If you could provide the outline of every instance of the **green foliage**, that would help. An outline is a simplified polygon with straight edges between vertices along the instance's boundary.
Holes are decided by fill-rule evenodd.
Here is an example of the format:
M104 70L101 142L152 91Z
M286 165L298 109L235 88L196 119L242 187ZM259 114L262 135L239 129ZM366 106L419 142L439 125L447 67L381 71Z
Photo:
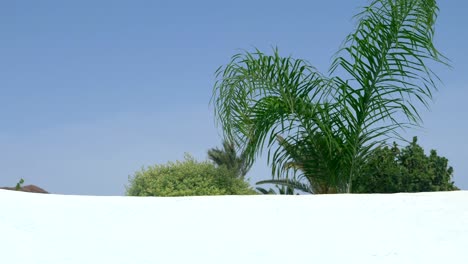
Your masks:
M320 73L305 60L281 57L276 49L273 55L267 55L258 50L235 55L227 65L218 69L212 100L217 118L227 139L239 143L251 164L266 144L272 169L278 183L301 184L315 193L351 192L353 183L356 177L363 174L366 162L373 149L383 144L390 138L399 138L400 129L419 125L421 121L417 108L428 105L436 88L437 78L429 67L435 62L446 64L446 60L433 45L434 29L438 8L435 0L374 0L356 16L358 23L355 31L348 35L343 46L336 55L327 76ZM292 169L300 174L297 183L292 183L287 174Z
M170 162L168 164L151 166L135 173L129 180L129 185L127 188L127 195L132 196L191 196L214 195L239 195L256 194L256 192L249 187L248 183L238 178L230 171L224 167L216 168L211 162L198 162L192 157L187 154L184 161Z
M251 165L247 161L245 154L237 155L235 143L224 140L223 143L223 149L215 148L208 150L208 158L214 162L218 167L225 166L229 170L233 172L237 177L243 179L250 169Z
M23 184L24 184L24 180L22 177L16 185L15 188L17 191L21 189Z
M453 168L448 166L448 160L444 157L438 156L436 150L431 150L429 156L426 156L422 147L417 144L417 139L415 136L412 142L406 147L400 150L395 142L393 147L379 147L372 153L365 167L364 174L356 176L353 192L362 193L381 193L414 192L449 191L458 190L452 180L453 172Z
M284 185L275 185L275 186L277 190L276 192L274 189L270 188L268 190L264 188L260 187L258 187L256 188L259 193L264 194L272 194L277 195L275 194L284 195L294 195L294 190L292 187Z

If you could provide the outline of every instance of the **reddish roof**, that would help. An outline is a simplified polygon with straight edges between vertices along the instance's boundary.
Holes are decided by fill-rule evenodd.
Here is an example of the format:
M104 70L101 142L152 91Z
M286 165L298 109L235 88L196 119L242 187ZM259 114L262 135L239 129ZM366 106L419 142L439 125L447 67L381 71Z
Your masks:
M23 186L18 190L21 191L25 192L40 193L48 193L48 192L41 188L37 186L33 185L25 185L27 186ZM16 191L16 188L14 187L0 187L0 189L3 189Z

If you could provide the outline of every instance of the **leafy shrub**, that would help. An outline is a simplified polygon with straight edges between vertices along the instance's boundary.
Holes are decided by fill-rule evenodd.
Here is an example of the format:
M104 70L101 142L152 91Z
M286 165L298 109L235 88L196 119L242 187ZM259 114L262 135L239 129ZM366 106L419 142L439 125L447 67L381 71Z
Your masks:
M353 182L353 192L362 193L385 193L408 192L452 191L458 189L452 180L453 174L453 168L448 165L448 159L444 157L439 156L435 150L431 150L429 156L426 155L423 148L417 144L417 139L415 136L412 142L404 148L400 148L394 143L393 147L383 147L375 149L370 157L365 167L365 173L357 176Z
M132 196L191 196L214 195L240 195L257 194L254 190L250 188L249 184L243 180L235 177L234 173L223 166L218 168L208 161L203 162L199 162L189 155L186 155L184 161L170 162L164 165L154 165L136 172L133 176L129 177L129 186L127 186L127 195Z

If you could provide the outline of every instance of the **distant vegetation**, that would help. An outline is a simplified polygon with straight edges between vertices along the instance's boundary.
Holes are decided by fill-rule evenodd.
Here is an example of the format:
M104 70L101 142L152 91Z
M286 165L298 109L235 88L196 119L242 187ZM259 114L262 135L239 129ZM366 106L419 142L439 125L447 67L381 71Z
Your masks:
M199 162L187 154L185 161L152 166L137 172L131 177L127 189L127 195L136 196L189 196L212 195L249 195L257 193L243 180L250 167L246 166L245 155L238 155L234 144L224 141L222 149L215 148L208 150L208 155L211 161ZM363 173L355 177L353 193L386 193L409 192L452 191L458 189L452 180L453 174L453 168L448 165L448 159L437 155L436 150L431 150L429 156L424 153L424 149L416 143L418 138L414 137L412 142L404 148L400 148L394 143L392 147L386 146L381 146L374 149L364 165ZM264 180L256 184L276 183L276 187L267 189L262 187L256 187L259 194L270 194L291 195L301 193L321 193L313 189L307 189L307 185L303 184L300 188L293 188L298 184L290 185L285 181L281 184L277 184L278 181Z
M24 185L24 180L22 177L16 185L15 188L16 191L19 191L22 187L23 183Z

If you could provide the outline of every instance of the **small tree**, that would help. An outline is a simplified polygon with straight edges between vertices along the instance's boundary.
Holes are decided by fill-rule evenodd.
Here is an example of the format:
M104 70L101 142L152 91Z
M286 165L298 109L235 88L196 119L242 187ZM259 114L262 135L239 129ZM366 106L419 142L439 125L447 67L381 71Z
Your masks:
M25 179L21 178L18 183L17 183L15 187L16 191L19 191L22 187L23 183L24 185L24 180Z
M211 163L207 161L203 162L198 162L187 154L184 161L169 162L168 164L151 166L136 172L133 176L129 178L129 186L127 186L127 195L132 196L191 196L214 195L240 195L257 194L254 190L250 188L249 184L243 180L236 177L231 171L224 167L217 168Z
M224 139L223 144L223 149L213 148L208 151L208 158L214 162L218 166L224 166L228 169L232 171L236 176L243 179L250 169L252 164L248 164L245 154L237 155L236 146L233 142Z
M438 156L436 150L431 150L429 156L425 155L424 150L421 146L417 144L417 137L414 137L412 142L406 147L400 150L395 142L392 148L382 147L375 149L365 166L365 173L356 177L355 188L354 192L363 193L386 193L409 192L451 191L458 189L452 180L453 172L453 168L448 165L448 160L444 157Z

